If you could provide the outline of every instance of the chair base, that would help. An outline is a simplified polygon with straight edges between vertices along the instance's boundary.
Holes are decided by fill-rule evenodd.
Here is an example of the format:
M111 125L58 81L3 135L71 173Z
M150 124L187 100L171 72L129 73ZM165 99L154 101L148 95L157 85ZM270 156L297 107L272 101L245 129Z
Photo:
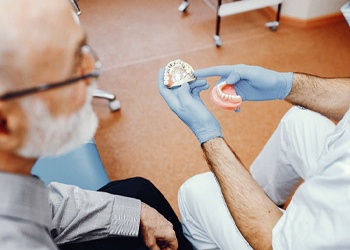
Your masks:
M109 101L109 107L112 112L114 112L120 109L121 108L121 104L119 100L116 97L116 96L109 92L101 90L95 90L93 93L93 97L98 98L105 99Z

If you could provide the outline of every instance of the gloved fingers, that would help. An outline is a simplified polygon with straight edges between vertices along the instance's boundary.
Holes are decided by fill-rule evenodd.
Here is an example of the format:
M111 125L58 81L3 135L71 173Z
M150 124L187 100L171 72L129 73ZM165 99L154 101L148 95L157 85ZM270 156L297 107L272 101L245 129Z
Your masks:
M199 96L199 94L201 91L209 89L210 85L206 83L205 84L192 89L191 92L194 96Z
M190 83L185 83L183 84L179 87L173 89L172 91L179 97L189 96L194 93L198 93L201 91L209 88L209 84L207 84L207 81L203 79L199 79L195 81L195 82Z
M189 83L190 88L193 89L198 87L205 86L207 83L208 82L204 79L197 79L193 82Z
M181 105L181 106L185 106L195 101L191 94L191 89L188 83L185 83L180 86L172 90L173 92L176 96Z
M166 96L172 95L173 94L172 91L178 88L170 89L165 85L164 84L164 74L165 70L166 69L162 68L159 70L158 77L158 88L160 93L164 98L164 94ZM191 90L198 87L205 86L207 83L208 82L204 79L196 79L195 81L190 83L190 85L189 85Z
M240 75L240 74L235 71L232 71L230 75L229 75L225 81L228 84L236 84L238 82L242 79Z
M254 78L259 77L259 74L262 68L257 66L246 65L242 64L237 64L232 66L232 71L229 77L228 76L230 83L235 83L239 81L240 80L251 80Z
M225 79L225 82L228 84L233 84L237 95L241 96L243 102L244 101L247 99L245 92L240 87L241 84L244 89L244 85L248 84L248 83L245 79L247 76L248 71L247 71L243 69L247 67L246 65L239 64L241 65L233 65L231 69L232 70L230 75ZM239 112L240 110L241 109L237 109L236 112Z
M261 69L261 67L255 66L246 65L242 64L237 64L230 67L231 72L227 75L226 83L231 84L235 84L239 82L241 80L246 80L247 82L253 79L254 78L258 77Z
M185 83L179 86L172 89L172 92L178 97L189 95L190 97L191 89L191 88L189 84L185 82Z
M226 81L227 77L221 77L215 84L215 86L225 81Z
M245 81L242 81L238 84L234 85L234 88L237 94L237 95L241 96L243 102L244 101L245 101L249 99L248 96L248 94L246 90L245 85L246 85L250 84L244 80Z
M215 66L213 67L205 68L196 70L194 71L194 75L198 78L203 78L217 76L228 76L232 71L232 66Z
M206 80L202 79L198 79L197 81L196 79L196 82L189 84L191 91L192 94L197 94L203 90L205 90L209 88L209 85L208 85Z

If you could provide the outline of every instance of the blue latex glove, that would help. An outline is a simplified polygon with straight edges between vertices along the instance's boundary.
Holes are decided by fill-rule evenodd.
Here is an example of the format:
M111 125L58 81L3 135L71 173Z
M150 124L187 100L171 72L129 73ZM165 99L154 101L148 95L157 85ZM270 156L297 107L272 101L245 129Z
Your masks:
M255 101L283 99L288 95L291 90L294 76L293 72L281 73L263 68L258 66L250 66L240 64L242 65L224 66L216 66L214 67L196 70L193 74L198 78L204 78L214 76L220 76L221 78L219 82L226 81L227 84L234 84L235 92L242 97L242 100Z
M186 83L176 88L170 89L164 85L164 69L160 69L158 76L158 86L159 92L172 111L192 130L201 144L213 138L219 137L223 137L219 123L209 110L205 106L200 98L200 92L209 88L209 86L205 80L197 80L190 84Z

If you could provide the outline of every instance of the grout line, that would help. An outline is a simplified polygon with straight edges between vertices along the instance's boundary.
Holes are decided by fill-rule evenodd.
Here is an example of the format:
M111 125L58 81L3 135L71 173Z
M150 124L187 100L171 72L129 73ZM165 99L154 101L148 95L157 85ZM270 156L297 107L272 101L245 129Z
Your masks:
M142 59L137 60L109 67L104 68L102 71L104 72L112 70L126 67L131 66L137 64L141 64L169 57L174 57L174 58L178 55L185 54L193 52L197 52L203 50L209 49L214 47L214 49L219 49L221 48L216 48L214 42L210 45L207 45L200 47L187 50L179 51L168 54L158 55L160 56L149 57ZM249 40L253 38L259 38L264 37L268 35L268 33L264 34L257 35L255 34L250 36L246 36L242 39L225 40L222 46L223 46L227 43L229 45L239 41L239 42Z
M115 66L109 67L102 71L106 71L114 69L121 68L137 64L140 64L145 63L151 61L157 60L168 57L174 57L181 54L186 53L194 52L207 49L212 47L213 45L212 46L208 45L202 47L190 49L191 50L186 50L179 52L175 52L168 54L158 55L160 56L149 57L146 59L141 59L126 63L117 65Z

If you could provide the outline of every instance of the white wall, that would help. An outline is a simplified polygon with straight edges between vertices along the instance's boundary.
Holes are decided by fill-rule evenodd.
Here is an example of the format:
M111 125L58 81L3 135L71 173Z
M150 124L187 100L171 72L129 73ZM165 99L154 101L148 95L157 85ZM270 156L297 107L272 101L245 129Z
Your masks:
M281 13L283 16L306 20L329 15L334 14L340 12L340 8L350 0L283 0L282 11Z

